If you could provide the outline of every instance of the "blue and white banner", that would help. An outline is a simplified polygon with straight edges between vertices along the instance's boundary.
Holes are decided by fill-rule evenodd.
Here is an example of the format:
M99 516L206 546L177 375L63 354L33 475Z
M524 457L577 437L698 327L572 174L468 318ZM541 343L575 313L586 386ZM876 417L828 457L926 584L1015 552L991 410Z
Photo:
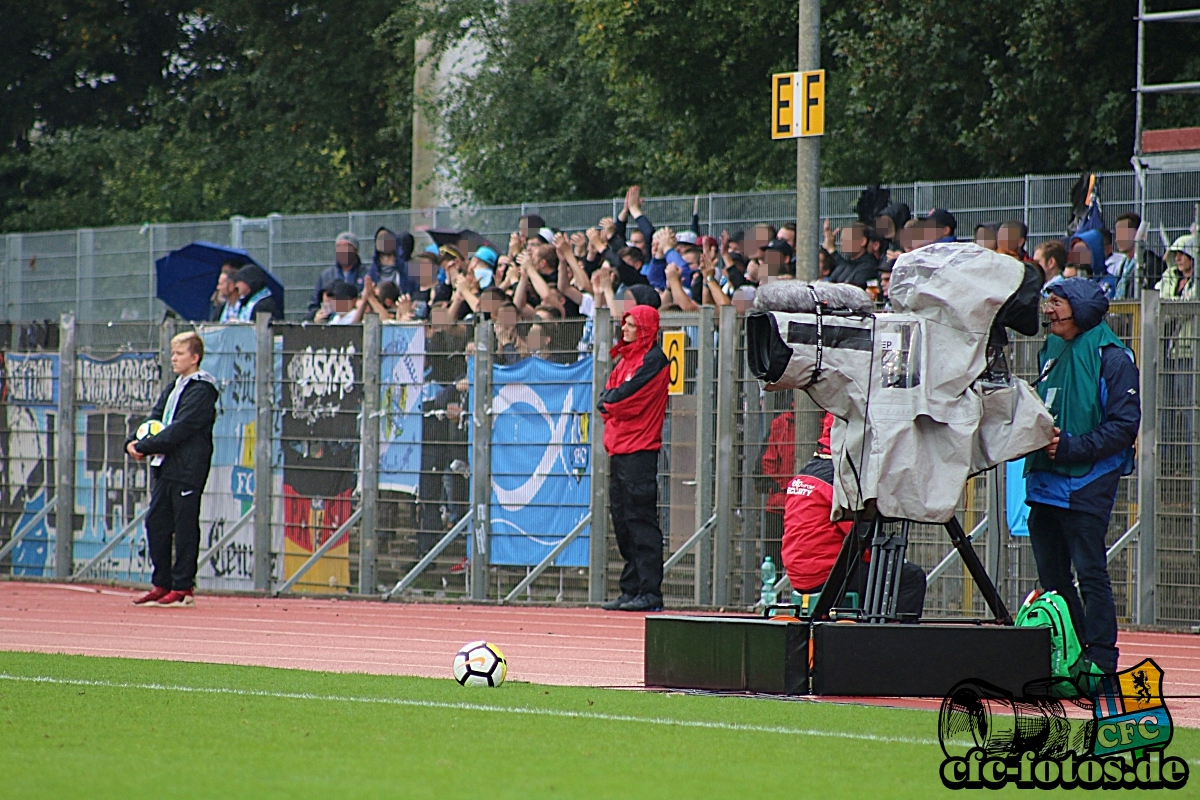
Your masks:
M382 332L381 382L383 415L381 419L379 489L417 494L419 488L423 429L422 402L425 368L425 329L423 325L384 325Z
M207 552L253 506L255 486L255 444L257 437L256 359L257 343L255 328L247 325L212 325L197 328L205 345L204 369L213 376L219 391L216 422L213 431L214 450L208 482L201 500L201 552ZM199 565L198 582L203 588L243 590L253 588L253 524L247 524L210 559Z
M7 353L4 360L4 372L5 400L9 403L22 406L58 406L59 355L55 354L41 354Z
M493 368L493 428L491 458L492 475L490 561L495 565L535 566L588 512L590 506L592 361L590 357L569 365L559 365L532 356L512 365ZM588 536L585 530L556 560L555 567L578 567L588 565Z

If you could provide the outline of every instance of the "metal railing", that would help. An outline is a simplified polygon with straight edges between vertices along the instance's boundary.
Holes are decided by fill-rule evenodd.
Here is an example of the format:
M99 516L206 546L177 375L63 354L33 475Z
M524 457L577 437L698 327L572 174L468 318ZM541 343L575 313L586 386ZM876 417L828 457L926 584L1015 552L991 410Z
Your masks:
M333 214L277 215L254 219L235 216L229 220L6 234L0 247L1 318L20 321L53 320L70 309L80 322L161 320L166 309L156 298L154 260L196 239L245 249L284 282L287 319L304 319L318 274L333 264L334 238L349 229L360 238L364 263L373 259L373 234L381 226L414 232L419 249L429 242L425 229L473 229L504 248L521 214L538 213L553 227L571 232L596 224L601 217L615 217L622 207L619 199L602 200L467 208L361 211ZM942 207L956 213L959 236L970 238L975 224L1018 219L1029 225L1030 247L1047 238L1062 235L1070 219L1070 191L1078 176L1074 174L891 184L892 199L910 204L915 214ZM1160 229L1168 239L1190 228L1200 196L1200 172L1143 171L1102 173L1100 188L1107 219L1127 211L1140 211L1156 240ZM795 221L794 191L646 198L642 208L655 225L688 228L696 207L700 231L715 235L745 229L757 223L781 224ZM854 219L853 207L862 187L834 187L821 190L821 215L838 225Z
M208 351L205 362L221 389L213 466L202 509L201 587L371 595L393 598L454 597L484 601L597 601L613 594L622 562L608 522L608 485L602 421L591 411L606 379L614 325L605 308L597 311L593 346L580 348L578 322L522 322L502 342L493 324L422 324L200 326ZM124 456L124 442L149 410L164 382L164 346L178 323L76 323L66 318L37 337L14 329L2 344L4 387L0 436L0 573L145 583L150 569L143 522L150 496L147 467ZM779 553L781 513L773 495L811 454L820 413L803 394L768 393L745 371L742 321L730 307L663 313L662 330L683 334L679 394L670 395L659 466L659 520L664 533L665 601L676 607L747 607L757 601L761 560ZM1162 302L1149 290L1138 302L1112 303L1108 322L1136 355L1141 372L1143 413L1136 471L1121 480L1108 538L1110 572L1121 620L1186 628L1200 622L1200 440L1200 302ZM958 514L1008 607L1016 608L1038 579L1027 537L1009 531L1005 473L993 470L965 486ZM929 574L926 615L985 615L983 602L940 528L913 525L908 556ZM1011 360L1018 375L1033 377L1040 338L1015 337ZM549 476L564 482L538 495ZM69 520L71 537L57 536Z

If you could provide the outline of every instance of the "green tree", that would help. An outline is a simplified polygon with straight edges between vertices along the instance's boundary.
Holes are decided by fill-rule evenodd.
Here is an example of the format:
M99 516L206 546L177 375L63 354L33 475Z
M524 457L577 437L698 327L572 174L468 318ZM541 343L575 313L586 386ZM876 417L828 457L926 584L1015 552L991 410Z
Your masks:
M412 50L395 47L395 39L371 35L388 21L401 22L393 0L321 0L301 6L270 0L216 0L211 6L176 16L178 40L167 55L164 81L144 88L135 116L116 124L105 119L67 118L60 124L42 127L39 119L25 147L11 147L0 160L0 196L4 201L3 227L10 230L212 218L241 214L290 213L408 205L410 148L404 116L411 116L411 82L396 79L412 69Z
M461 190L474 202L501 203L605 197L619 191L623 177L609 168L604 156L611 151L617 131L616 115L610 106L601 63L589 57L581 47L572 0L538 0L526 3L510 3L497 0L447 0L427 8L421 29L432 39L432 58L437 59L449 51L480 59L447 76L448 88L428 112L440 118L449 147L444 164Z
M481 201L578 197L577 186L606 186L605 195L635 181L654 193L745 190L794 186L794 144L768 139L769 74L795 68L796 3L779 0L540 0L512 5L475 0L453 0L438 6L433 23L443 45L474 36L482 51L479 77L442 102L447 122L446 159L460 168L464 185ZM870 3L828 0L822 4L822 63L829 72L826 134L822 141L822 177L826 185L957 178L1126 167L1132 151L1136 36L1135 0L880 0ZM1200 70L1200 35L1192 25L1154 27L1147 70L1151 80L1192 79ZM1198 124L1196 98L1170 97L1148 102L1149 127ZM566 109L589 108L588 125L544 102L532 108L535 62L550 65ZM520 153L562 153L573 137L579 159L556 158L553 176L530 175ZM585 58L570 44L557 45L573 27ZM581 177L602 174L599 185ZM552 110L549 123L535 111Z

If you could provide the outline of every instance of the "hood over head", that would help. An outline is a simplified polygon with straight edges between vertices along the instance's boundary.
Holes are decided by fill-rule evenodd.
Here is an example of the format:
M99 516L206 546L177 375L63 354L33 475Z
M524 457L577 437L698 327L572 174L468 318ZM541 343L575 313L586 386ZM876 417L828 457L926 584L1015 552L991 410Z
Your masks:
M1190 234L1186 234L1176 238L1169 249L1166 254L1168 263L1168 266L1174 266L1173 261L1170 257L1174 252L1181 252L1191 257L1194 263L1200 261L1200 243L1197 236Z
M1083 242L1090 252L1092 260L1090 268L1093 278L1102 277L1107 274L1106 259L1102 235L1099 230L1089 230L1072 236L1067 244L1068 253L1076 241Z
M1096 282L1080 277L1075 277L1056 282L1047 288L1047 292L1065 298L1070 304L1075 324L1085 333L1101 323L1109 308L1109 301L1104 295L1103 290Z
M250 290L250 296L252 296L264 288L267 282L265 272L258 266L252 264L242 267L234 276L235 282L242 282L246 283Z
M661 307L661 298L657 291L647 284L633 284L620 287L614 298L619 299L633 298L638 306L648 306L656 309Z
M624 358L634 358L645 354L657 342L660 320L659 314L657 309L648 305L639 305L622 315L622 325L629 316L634 319L638 328L638 335L634 342L625 342L622 334L620 341L612 348L611 355L615 358L618 354Z
M821 435L817 441L817 453L821 455L829 455L831 452L831 430L834 420L834 416L830 413L826 413L823 420Z

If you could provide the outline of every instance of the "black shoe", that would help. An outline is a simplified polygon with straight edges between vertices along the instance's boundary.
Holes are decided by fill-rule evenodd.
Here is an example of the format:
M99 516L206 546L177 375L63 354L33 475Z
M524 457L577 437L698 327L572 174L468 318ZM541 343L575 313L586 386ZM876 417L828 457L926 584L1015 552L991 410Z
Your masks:
M633 601L637 596L624 593L622 593L619 597L601 604L601 608L604 610L618 610L626 603Z
M647 612L660 611L664 610L663 601L662 596L646 595L640 595L635 598L619 606L619 610L633 612Z

